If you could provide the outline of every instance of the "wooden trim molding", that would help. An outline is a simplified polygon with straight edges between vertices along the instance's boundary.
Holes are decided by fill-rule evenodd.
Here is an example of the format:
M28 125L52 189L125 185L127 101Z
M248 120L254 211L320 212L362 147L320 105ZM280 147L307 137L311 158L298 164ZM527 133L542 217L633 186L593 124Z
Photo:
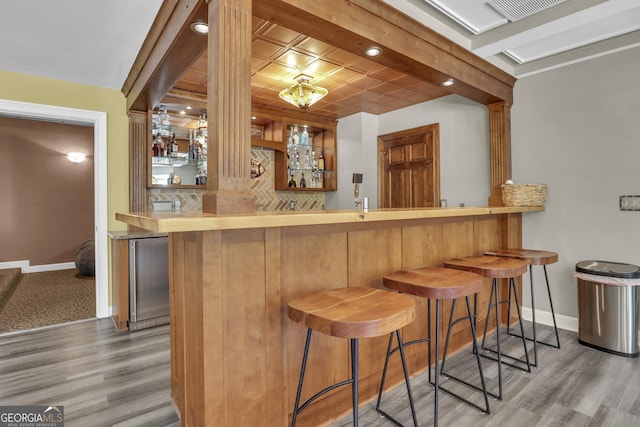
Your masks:
M489 206L503 206L501 185L512 177L511 148L511 128L510 105L504 102L499 102L487 106L489 113L490 149L490 195L488 203Z
M129 116L129 207L130 211L142 211L146 209L146 189L148 154L147 150L148 132L148 112L131 112Z

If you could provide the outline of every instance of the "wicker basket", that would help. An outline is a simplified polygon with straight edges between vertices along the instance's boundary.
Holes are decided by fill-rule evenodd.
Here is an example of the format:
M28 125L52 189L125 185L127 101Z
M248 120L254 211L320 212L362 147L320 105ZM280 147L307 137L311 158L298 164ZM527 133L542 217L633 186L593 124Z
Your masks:
M501 186L502 190L502 199L505 206L510 207L535 207L544 206L547 193L547 184L504 184Z

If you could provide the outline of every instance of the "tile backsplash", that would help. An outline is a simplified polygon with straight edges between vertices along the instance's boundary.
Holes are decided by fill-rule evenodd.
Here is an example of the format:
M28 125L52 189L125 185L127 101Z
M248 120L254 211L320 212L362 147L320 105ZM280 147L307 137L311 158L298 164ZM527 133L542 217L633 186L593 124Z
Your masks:
M274 157L273 150L253 147L251 151L252 159L260 163L264 168L264 174L252 180L250 188L255 197L257 211L278 211L289 210L293 200L296 210L324 210L325 192L306 192L274 191ZM153 201L180 201L182 211L202 211L202 196L206 190L202 189L169 189L153 188L147 190L147 206L151 206Z

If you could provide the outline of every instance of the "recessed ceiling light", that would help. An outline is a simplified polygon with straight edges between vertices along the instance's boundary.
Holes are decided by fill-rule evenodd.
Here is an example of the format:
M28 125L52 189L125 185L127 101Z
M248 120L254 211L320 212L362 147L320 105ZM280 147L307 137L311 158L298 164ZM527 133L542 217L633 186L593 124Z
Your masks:
M191 29L195 32L201 34L208 34L208 25L206 22L200 21L196 21L191 24Z
M377 56L381 54L382 50L381 48L376 46L372 46L372 47L367 48L364 52L366 56L373 57Z
M455 84L455 80L452 78L448 78L448 79L442 82L441 81L441 85L446 87L451 86Z
M183 110L181 110L180 113L181 115L185 115L187 113Z
M187 105L186 108L187 110L191 110L192 108L192 106L191 105Z
M251 118L252 120L256 120L258 118L256 116L252 116Z

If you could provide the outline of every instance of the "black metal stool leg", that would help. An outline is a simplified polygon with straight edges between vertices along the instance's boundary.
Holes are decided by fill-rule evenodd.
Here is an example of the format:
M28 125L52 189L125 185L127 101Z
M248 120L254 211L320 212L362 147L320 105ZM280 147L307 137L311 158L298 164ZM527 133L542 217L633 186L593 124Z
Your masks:
M440 309L441 301L438 299L436 299L436 324L435 347L435 369L434 373L435 377L434 402L434 427L437 427L438 423L439 389L439 379L440 375L439 366L439 347L441 328L440 313Z
M494 290L495 302L495 311L496 331L497 353L498 370L499 388L498 399L502 401L503 395L502 368L502 354L500 345L499 322L499 297L498 280L494 278L492 281L492 286ZM485 325L485 332L486 330L486 323ZM483 344L484 342L484 336L483 338Z
M451 309L445 342L443 353L443 359L441 364L440 373L444 373L446 361L446 356L448 349L450 338L451 330L454 323L453 320L455 308L456 300L453 300Z
M553 348L560 349L560 343L556 319L552 299L546 266L547 265L542 265L544 271L547 293L551 311L554 328L556 343L547 342L538 339L536 330L537 324L535 316L536 315L535 304L535 298L533 281L532 266L529 266L530 276L530 281L532 301L532 324L533 337L524 337L529 341L533 341L534 349L534 362L530 365L537 367L538 365L537 348L537 344L545 345ZM508 328L507 332L514 337L521 337L516 333L511 333Z
M477 363L481 382L481 385L485 402L485 407L484 412L490 415L490 410L488 398L488 394L484 377L480 356L477 347L476 331L475 316L473 318L470 305L469 296L465 297L471 330L472 336L473 348ZM483 410L483 408L477 407L478 409Z
M413 421L415 427L418 426L414 402L411 389L409 376L405 353L404 350L405 344L403 343L400 330L395 331L398 343L398 347L392 349L393 339L393 333L390 334L388 348L382 375L376 407L376 411L399 427L403 427L403 425L388 413L381 409L381 400L390 356L396 351L399 351L402 363L403 370ZM406 344L407 345L419 342L423 342L426 340L416 340Z
M451 313L448 326L447 336L443 352L442 363L437 373L444 377L483 393L485 400L485 406L484 408L476 404L445 387L439 385L437 390L443 392L456 399L484 413L490 413L488 398L489 392L487 391L480 359L480 355L478 352L478 345L476 337L475 321L475 317L471 310L471 306L468 295L465 299L467 306L467 316L453 320L453 314L455 310L455 299L452 303ZM448 343L453 325L463 320L468 320L471 327L472 339L472 349L478 365L481 383L480 387L458 377L445 372L445 366L448 349Z
M498 296L497 279L493 279L493 283L496 288L496 303L495 307L496 319L496 336L497 350L486 348L484 344L484 339L486 335L483 339L482 347L485 352L490 352L497 355L497 359L484 354L482 356L491 360L498 361L499 365L498 373L500 390L500 396L502 395L501 390L502 390L501 386L502 382L501 367L504 364L519 369L523 369L522 367L508 362L503 362L502 358L507 358L516 362L526 364L526 372L531 372L531 364L529 360L527 347L526 346L526 340L524 337L524 331L518 297L514 279L513 277L509 279L509 292L507 300L500 301ZM502 303L508 303L508 313L510 313L511 305L511 295L513 291L518 319L520 327L521 335L516 335L522 339L525 356L525 360L523 360L507 354L502 354L500 347L500 341L498 311L498 305ZM491 304L491 300L490 298L489 310L490 312ZM485 333L487 331L485 323Z
M513 291L514 299L515 297L516 308L520 329L525 357L527 368L527 372L531 372L531 365L529 361L528 352L526 344L526 340L524 336L524 330L519 302L517 291L514 278L510 278L510 286Z
M537 325L535 317L536 310L535 309L535 298L533 276L533 272L532 265L529 265L530 285L531 298L532 314L532 338L526 337L524 338L528 340L533 342L534 361L531 365L537 368L538 364L537 343L539 342L536 335L536 325ZM510 332L510 322L507 322L507 333L512 336L522 338L522 336L515 333ZM510 314L511 301L509 297L509 305L508 311Z
M541 344L547 345L555 348L560 349L560 343L558 331L555 314L553 306L552 298L549 283L546 265L543 265L548 296L549 298L550 307L552 315L556 340L557 345L550 344L545 342L541 342Z
M380 385L379 390L376 406L376 411L381 412L380 405L381 407L381 400L385 382L386 376L387 371L390 357L392 353L393 333L391 333L389 337L389 341L386 356Z
M304 351L299 380L292 418L292 422L291 427L295 427L296 423L297 416L299 412L299 406L301 393L306 366L311 337L312 331L309 327L307 334L306 342Z
M358 427L358 339L350 339L351 349L351 357L352 379L352 393L353 415L353 423L354 427Z

